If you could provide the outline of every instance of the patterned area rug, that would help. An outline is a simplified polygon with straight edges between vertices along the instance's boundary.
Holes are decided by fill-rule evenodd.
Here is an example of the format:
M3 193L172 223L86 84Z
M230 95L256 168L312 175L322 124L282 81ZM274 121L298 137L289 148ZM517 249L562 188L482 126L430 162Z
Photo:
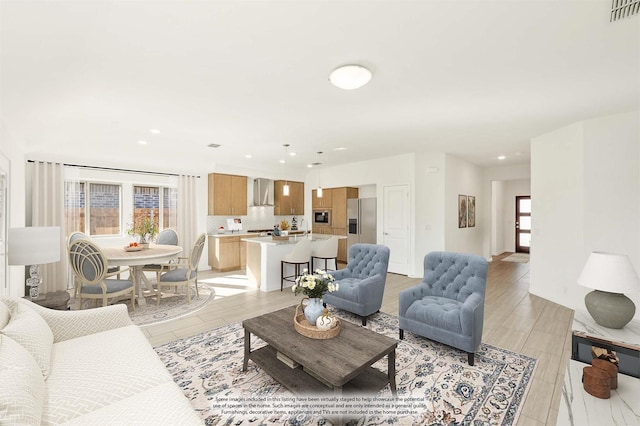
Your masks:
M411 425L451 425L455 424L494 425L508 425L515 424L531 382L536 363L536 359L483 343L476 355L475 367L468 366L466 353L406 332L396 351L396 375L398 398L393 399L388 385L376 395L354 399L326 396L316 399L297 398L251 361L247 372L242 372L244 332L240 323L234 323L192 337L176 341L154 348L177 382L207 425L333 425L341 423L352 425L377 425L388 424ZM374 331L398 339L398 320L396 316L380 313L369 318L367 327ZM350 409L340 422L325 413L336 407L342 407L340 412L344 414L345 402ZM358 324L360 319L343 311L334 311L340 317ZM373 365L386 373L386 357ZM265 343L252 336L252 350Z
M502 259L500 260L504 261L513 262L524 263L528 263L529 261L530 255L526 253L515 253Z
M204 307L215 298L215 290L211 287L201 282L198 283L199 298L195 294L195 288L191 286L191 305L187 301L186 293L184 288L178 287L178 293L173 292L172 288L164 287L163 289L161 302L159 307L154 293L145 293L146 305L142 306L136 305L135 311L131 310L130 300L124 300L117 302L127 305L129 314L134 324L140 326L175 319L192 313ZM70 301L70 305L72 310L78 309L78 300L72 297ZM84 308L93 307L93 300L88 300L83 299ZM101 300L97 304L101 306Z

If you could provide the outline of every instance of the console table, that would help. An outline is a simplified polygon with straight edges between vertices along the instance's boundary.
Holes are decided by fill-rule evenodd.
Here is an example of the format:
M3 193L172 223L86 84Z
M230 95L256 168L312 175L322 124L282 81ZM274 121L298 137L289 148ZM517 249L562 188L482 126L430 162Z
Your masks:
M582 371L584 367L589 365L579 361L570 360L567 366L557 420L557 425L592 425L596 426L611 424L640 425L640 409L638 405L638 395L640 395L640 379L623 374L618 374L618 388L611 391L611 397L607 399L596 398L585 391L582 384ZM634 320L622 329L611 329L598 325L586 311L576 310L574 314L573 330L587 333L593 336L600 336L607 339L636 344L640 344L640 321Z

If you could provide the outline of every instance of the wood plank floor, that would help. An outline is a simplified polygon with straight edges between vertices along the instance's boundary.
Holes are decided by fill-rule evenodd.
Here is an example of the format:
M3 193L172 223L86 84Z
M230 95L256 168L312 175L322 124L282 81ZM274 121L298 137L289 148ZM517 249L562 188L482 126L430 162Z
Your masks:
M538 358L538 364L518 424L523 425L555 425L557 417L566 365L570 357L571 329L574 311L528 293L529 285L529 264L503 261L499 260L512 253L505 253L495 257L489 265L484 321L483 342ZM216 288L216 299L206 307L188 316L173 320L141 327L152 345L157 346L179 338L187 337L213 328L259 315L299 302L301 296L294 296L291 291L263 293L249 287L242 271L221 274L209 271L199 272L199 279ZM400 291L416 284L422 280L395 274L388 274L382 308L383 312L398 316L398 295Z

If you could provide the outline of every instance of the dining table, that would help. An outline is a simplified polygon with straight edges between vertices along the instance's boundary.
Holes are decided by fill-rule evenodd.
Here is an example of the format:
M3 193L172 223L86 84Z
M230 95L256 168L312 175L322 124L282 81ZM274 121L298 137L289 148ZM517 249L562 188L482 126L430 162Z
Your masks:
M138 305L142 306L146 304L144 293L143 284L148 290L152 290L151 284L143 272L143 266L151 264L162 264L167 263L178 257L179 254L183 251L182 247L174 245L163 245L151 244L147 247L140 247L136 248L126 247L105 247L101 248L108 262L109 266L129 267L135 290L137 294Z

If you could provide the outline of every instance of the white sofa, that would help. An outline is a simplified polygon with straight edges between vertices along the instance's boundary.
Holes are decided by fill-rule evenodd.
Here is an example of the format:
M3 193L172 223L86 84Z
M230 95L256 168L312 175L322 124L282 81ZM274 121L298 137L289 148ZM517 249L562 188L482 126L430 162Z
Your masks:
M44 308L24 299L0 297L0 424L130 425L134 424L173 425L204 424L171 376L139 328L132 323L123 304L82 311L57 311Z

